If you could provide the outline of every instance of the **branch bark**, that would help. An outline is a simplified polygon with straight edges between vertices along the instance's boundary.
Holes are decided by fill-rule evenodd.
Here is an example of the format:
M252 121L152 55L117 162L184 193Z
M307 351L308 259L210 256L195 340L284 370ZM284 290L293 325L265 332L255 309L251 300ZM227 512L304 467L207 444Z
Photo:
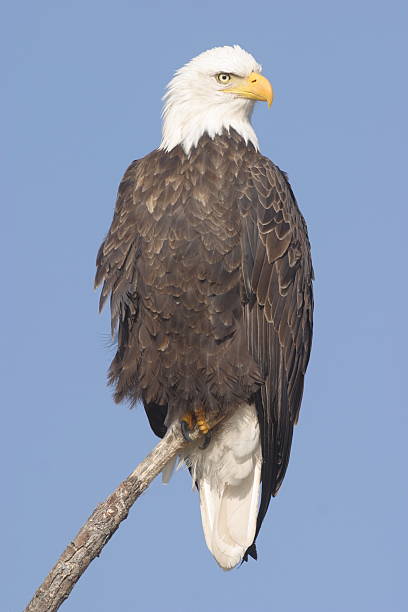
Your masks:
M26 608L24 612L55 612L69 595L75 584L87 568L93 559L100 554L103 548L118 528L121 522L127 518L130 509L139 496L144 492L153 480L162 470L168 461L189 445L183 437L179 426L173 426L168 431L165 436L152 451L136 468L115 490L105 501L98 505L71 543L67 547L34 596ZM201 435L196 428L191 434L192 441L198 439ZM209 423L212 428L220 419L218 418Z

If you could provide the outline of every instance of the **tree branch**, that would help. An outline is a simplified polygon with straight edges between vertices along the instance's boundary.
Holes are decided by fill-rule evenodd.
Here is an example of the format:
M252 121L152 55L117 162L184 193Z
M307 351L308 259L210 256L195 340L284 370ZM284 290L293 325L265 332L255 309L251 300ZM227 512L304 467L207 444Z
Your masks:
M181 433L180 427L176 425L169 429L165 436L152 451L116 489L108 498L97 507L80 530L75 538L67 547L26 608L24 612L55 612L70 593L75 584L87 568L93 559L100 554L103 548L118 528L121 522L127 518L130 509L139 496L144 492L153 480L162 470L168 461L188 445ZM191 434L191 439L196 441L201 435L196 428ZM209 422L211 428L221 419L218 417Z

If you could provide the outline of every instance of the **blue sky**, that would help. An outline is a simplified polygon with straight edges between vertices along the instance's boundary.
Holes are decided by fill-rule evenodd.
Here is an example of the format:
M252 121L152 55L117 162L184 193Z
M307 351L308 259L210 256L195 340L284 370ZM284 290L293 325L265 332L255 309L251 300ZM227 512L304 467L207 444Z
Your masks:
M406 609L407 488L406 311L407 296L406 49L407 8L404 2L232 2L40 1L17 1L3 5L0 19L2 219L2 445L2 576L7 577L0 593L0 609L11 612L22 609L62 551L97 504L134 468L156 442L141 411L114 406L104 375L114 351L109 345L108 313L97 316L98 297L92 290L95 254L110 223L117 185L127 164L156 147L160 138L161 95L174 70L199 52L216 45L238 43L255 55L273 84L276 97L271 110L260 104L253 117L263 153L287 171L309 226L316 276L315 338L302 409L287 476L279 495L272 503L258 541L259 559L225 575L216 565L204 544L197 499L186 473L179 472L167 488L155 481L75 588L63 609L70 612L186 611L272 609L282 612L401 612Z

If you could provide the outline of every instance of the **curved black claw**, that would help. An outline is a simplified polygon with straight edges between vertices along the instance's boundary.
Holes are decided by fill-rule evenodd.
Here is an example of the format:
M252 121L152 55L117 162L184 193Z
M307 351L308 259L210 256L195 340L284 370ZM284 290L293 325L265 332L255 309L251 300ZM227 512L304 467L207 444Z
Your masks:
M180 421L181 431L184 438L187 442L191 442L190 432L187 421L182 420Z
M204 450L208 447L211 441L211 433L209 431L205 436L202 445L199 446L199 449Z

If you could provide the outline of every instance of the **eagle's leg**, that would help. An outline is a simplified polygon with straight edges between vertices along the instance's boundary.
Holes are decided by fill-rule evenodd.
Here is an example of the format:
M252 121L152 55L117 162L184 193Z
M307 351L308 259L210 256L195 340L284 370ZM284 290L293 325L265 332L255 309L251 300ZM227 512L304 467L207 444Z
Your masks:
M193 429L196 423L199 429L199 430L205 437L203 443L200 447L202 449L206 449L209 444L211 440L210 428L205 415L203 408L197 408L192 411L187 413L181 418L180 423L183 436L186 441L191 441L190 433Z

